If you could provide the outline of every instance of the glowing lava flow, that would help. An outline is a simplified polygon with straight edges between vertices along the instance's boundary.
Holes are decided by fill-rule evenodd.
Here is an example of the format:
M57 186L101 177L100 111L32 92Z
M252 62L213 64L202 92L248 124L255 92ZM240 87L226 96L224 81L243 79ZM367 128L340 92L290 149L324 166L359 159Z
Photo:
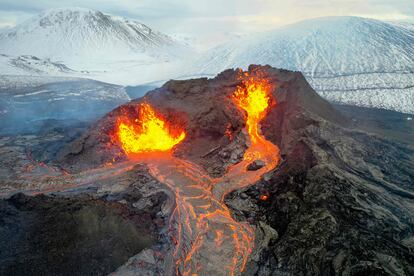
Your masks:
M144 152L161 152L169 150L185 138L185 132L181 131L179 135L175 136L172 134L164 120L158 116L150 105L146 103L142 103L139 107L139 117L135 119L134 124L126 120L118 120L118 137L123 150L128 154L136 154Z
M230 167L228 171L222 178L218 180L216 184L213 188L213 193L216 198L224 200L225 195L237 189L240 189L250 185L260 180L261 176L265 173L275 168L280 163L280 155L278 147L263 137L260 133L259 125L261 120L266 116L266 112L271 104L275 104L275 100L271 98L271 87L265 78L250 76L246 73L242 77L242 85L237 87L233 95L233 99L239 108L246 113L246 128L249 136L250 144L243 157L243 161ZM254 160L262 160L266 165L260 169L255 171L247 171L247 166Z
M247 74L248 79L243 82L243 86L238 86L236 90L233 95L233 97L237 105L247 113L247 118L246 123L247 129L250 139L252 143L258 143L258 140L263 139L261 135L259 135L259 124L261 120L265 117L267 108L269 107L270 101L270 97L269 93L270 87L266 79L257 79L250 77L250 79Z
M131 126L119 124L118 132L119 140L123 148L127 154L140 152L155 151L163 151L163 154L146 154L140 155L140 161L147 164L151 174L175 192L176 206L170 221L170 234L175 247L173 255L177 275L234 275L242 272L254 247L254 227L248 224L234 220L229 209L224 203L224 196L234 190L251 185L258 181L263 174L275 168L279 161L279 149L260 134L259 123L264 117L271 101L270 88L263 79L246 78L242 86L238 87L233 96L235 102L246 114L246 125L250 143L242 161L231 167L223 177L216 179L211 179L204 170L196 165L184 160L178 159L172 155L170 149L184 138L184 131L181 136L167 138L168 143L162 143L162 147L148 147L148 145L134 145L146 141L153 141L144 137L153 137L152 131L165 134L170 134L165 129L159 130L165 125L157 123L156 127L144 127L148 123L143 121L154 116L140 116L143 137L135 136L140 133ZM252 160L261 159L267 164L261 169L254 171L248 171L247 167Z

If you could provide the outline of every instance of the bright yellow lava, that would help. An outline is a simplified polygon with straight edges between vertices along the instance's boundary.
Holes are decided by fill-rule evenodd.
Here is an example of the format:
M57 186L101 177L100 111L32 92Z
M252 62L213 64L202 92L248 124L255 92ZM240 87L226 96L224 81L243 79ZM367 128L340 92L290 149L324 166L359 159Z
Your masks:
M173 135L164 120L158 116L150 105L146 103L141 103L139 110L139 116L133 124L127 120L122 120L118 122L118 128L117 135L121 145L126 154L133 154L147 152L163 152L171 150L176 145L182 141L186 136L184 131L180 131L178 135Z
M235 101L238 106L247 112L247 117L246 124L248 133L250 137L252 143L256 143L261 137L259 133L259 122L264 118L266 114L266 110L269 106L270 102L270 98L269 94L270 88L268 82L264 79L256 79L251 77L243 81L243 86L237 86L237 88L233 95Z

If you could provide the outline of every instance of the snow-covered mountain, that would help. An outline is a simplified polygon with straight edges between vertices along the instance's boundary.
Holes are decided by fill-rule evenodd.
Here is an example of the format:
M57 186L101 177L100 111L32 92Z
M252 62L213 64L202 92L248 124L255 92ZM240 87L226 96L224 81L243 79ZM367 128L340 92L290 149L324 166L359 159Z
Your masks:
M5 32L0 35L0 52L13 55L32 55L42 58L48 58L59 61L88 58L108 58L133 55L140 53L145 53L151 56L169 58L174 55L173 46L179 46L170 37L154 30L141 23L123 18L107 15L97 11L80 8L69 8L65 9L56 9L48 10Z
M170 37L143 24L129 19L108 15L98 11L80 8L49 9L11 29L6 30L0 33L0 54L16 57L24 55L29 55L42 60L48 60L54 63L62 64L78 72L78 76L99 79L106 81L122 82L122 77L136 78L138 82L143 81L152 81L145 73L141 74L142 71L149 72L157 71L160 66L162 71L184 55L188 55L189 48ZM28 74L34 73L28 70ZM122 76L118 75L122 71Z
M316 91L321 95L332 102L371 107L377 107L410 113L414 113L414 25L407 23L392 23L356 17L331 17L308 20L276 29L276 30L236 39L203 53L196 53L198 58L194 59L195 54L188 45L192 40L183 41L179 37L173 38L152 29L142 23L92 10L79 8L67 8L46 11L13 28L0 33L0 75L58 76L87 78L112 83L126 85L138 85L157 82L161 80L215 75L225 69L239 67L245 68L250 64L267 64L281 68L302 71Z
M305 21L287 26L268 32L259 34L246 38L235 40L212 49L199 59L189 71L207 75L219 72L226 68L245 67L251 64L267 64L281 68L302 71L316 91L330 101L363 106L378 107L405 112L414 113L414 29L407 24L396 24L356 17L328 17Z

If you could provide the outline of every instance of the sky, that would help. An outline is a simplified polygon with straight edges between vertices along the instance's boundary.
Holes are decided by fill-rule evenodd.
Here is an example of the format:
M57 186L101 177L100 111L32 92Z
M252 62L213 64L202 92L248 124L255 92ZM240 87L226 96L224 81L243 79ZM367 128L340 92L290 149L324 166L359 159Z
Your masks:
M104 0L0 0L0 28L10 28L45 9L69 7L81 7L94 9L107 13L135 19L152 27L168 34L176 34L181 38L190 38L196 42L205 46L237 36L274 29L283 25L310 18L329 16L337 16L352 15L386 20L414 22L414 0L278 0L169 0L118 0L114 1Z

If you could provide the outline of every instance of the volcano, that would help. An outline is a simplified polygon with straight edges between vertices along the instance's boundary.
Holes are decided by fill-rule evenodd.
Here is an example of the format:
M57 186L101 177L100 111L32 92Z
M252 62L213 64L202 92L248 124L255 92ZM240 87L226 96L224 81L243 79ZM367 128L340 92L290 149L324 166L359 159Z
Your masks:
M238 70L226 70L212 79L173 80L137 99L115 109L72 141L62 143L44 163L47 168L60 168L48 174L38 170L25 171L23 165L3 170L2 211L7 219L1 229L11 229L11 221L30 219L31 224L38 225L37 216L27 215L27 207L36 202L40 214L69 210L73 203L94 218L97 205L117 212L100 211L101 222L111 218L111 234L121 224L147 235L139 239L130 229L120 242L138 241L126 250L118 246L116 260L106 246L101 252L109 256L99 259L107 265L98 274L106 273L148 275L360 275L409 275L414 273L413 210L414 150L411 145L393 142L363 131L314 92L301 73L253 65L245 72ZM15 246L15 252L0 250L9 261L0 263L0 272L9 272L19 258L35 260L23 265L22 271L45 273L70 268L72 273L84 273L99 264L91 263L90 267L74 266L73 258L62 258L62 245L56 244L51 254L55 262L40 266L32 265L42 261L34 247L25 247L24 241ZM50 239L54 231L45 231L36 241L41 244L41 238ZM92 257L100 247L82 248ZM3 147L11 156L12 141L5 141ZM17 233L4 231L10 241L16 240ZM27 229L33 237L40 231L36 226ZM91 230L74 226L76 234ZM70 244L79 240L79 236L71 237ZM66 207L53 208L49 206L61 206L63 200Z

